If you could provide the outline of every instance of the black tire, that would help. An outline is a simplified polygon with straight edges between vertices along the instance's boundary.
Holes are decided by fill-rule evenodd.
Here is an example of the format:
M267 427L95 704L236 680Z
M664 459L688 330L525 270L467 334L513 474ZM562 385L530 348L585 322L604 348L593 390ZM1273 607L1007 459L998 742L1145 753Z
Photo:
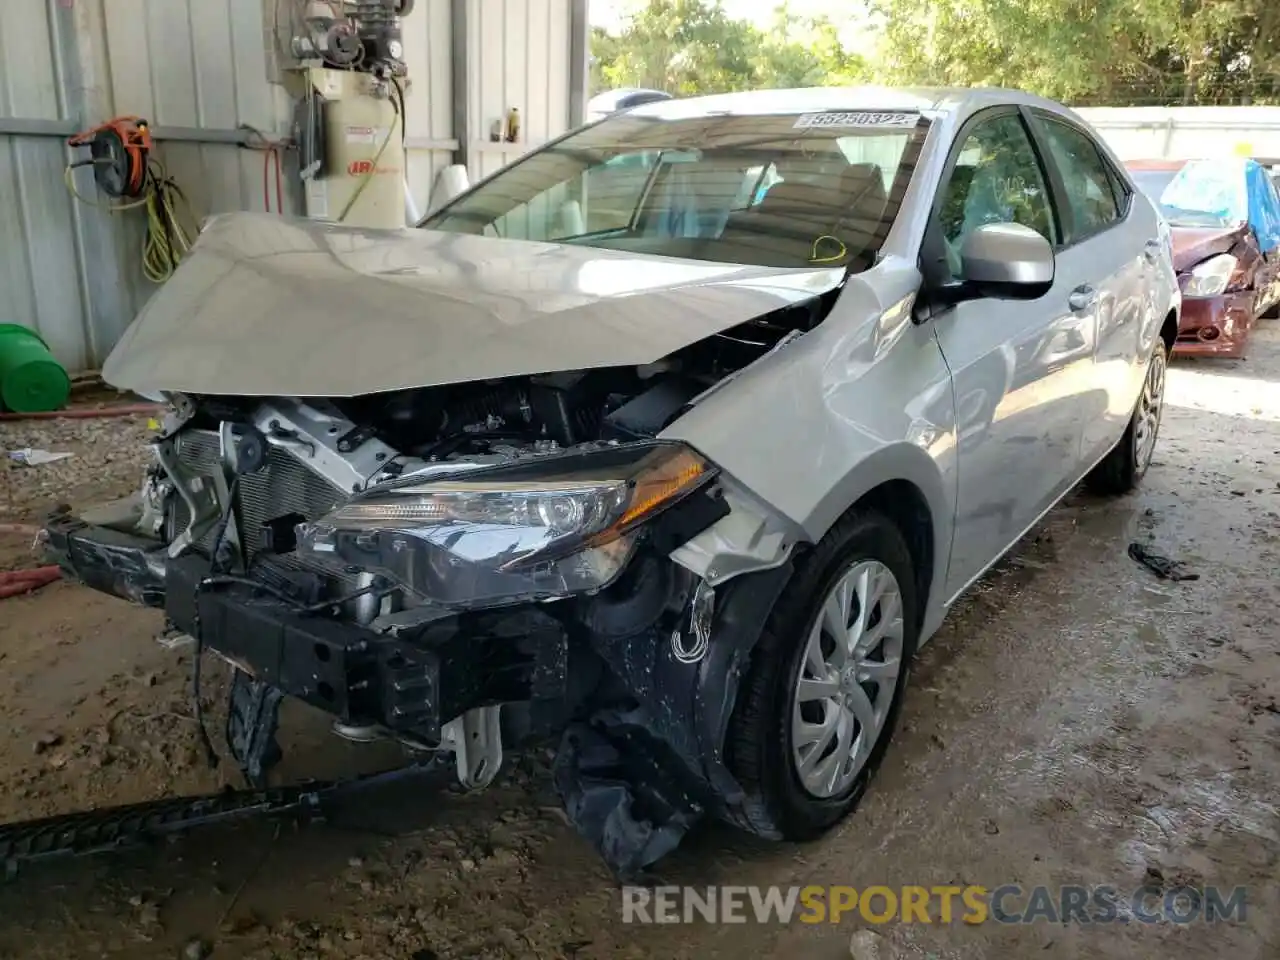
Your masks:
M796 841L816 838L854 810L883 758L898 719L920 627L921 614L912 557L898 526L877 512L854 510L842 517L812 550L800 559L791 578L767 620L738 697L728 731L727 758L731 770L747 792L753 830ZM903 633L901 665L889 711L866 763L850 786L830 799L818 799L802 788L790 750L792 700L809 635L821 613L820 606L843 573L862 560L878 560L895 576L902 599Z
M1136 439L1138 425L1143 412L1143 393L1140 394L1125 432L1114 448L1088 474L1085 481L1090 490L1100 495L1115 496L1130 492L1137 487L1150 465L1157 440L1163 406L1163 388L1170 351L1169 345L1161 338L1156 338L1144 383L1144 391L1153 371L1158 369L1160 378L1160 402L1149 453L1143 459L1139 456Z

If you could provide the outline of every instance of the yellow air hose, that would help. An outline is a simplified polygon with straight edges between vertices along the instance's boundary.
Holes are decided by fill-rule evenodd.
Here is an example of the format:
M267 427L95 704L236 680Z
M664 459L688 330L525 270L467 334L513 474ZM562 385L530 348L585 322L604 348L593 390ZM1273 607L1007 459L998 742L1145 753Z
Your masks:
M99 202L81 195L74 184L74 166L68 165L64 173L64 180L69 191L77 200L89 206L113 213L120 213L146 206L147 226L141 249L141 271L151 283L161 284L171 277L181 259L191 247L195 230L186 225L194 223L194 217L185 194L158 160L150 160L144 192L138 198L122 202Z

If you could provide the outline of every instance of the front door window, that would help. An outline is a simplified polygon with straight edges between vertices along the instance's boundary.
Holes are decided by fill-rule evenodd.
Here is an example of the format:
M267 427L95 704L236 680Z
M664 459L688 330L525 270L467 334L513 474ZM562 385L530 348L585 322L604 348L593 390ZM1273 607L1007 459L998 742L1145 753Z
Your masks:
M955 165L944 191L940 217L952 278L958 278L960 273L960 251L966 237L979 226L995 223L1017 223L1035 230L1057 247L1061 239L1045 179L1027 131L1021 119L1016 114L1005 114L979 123L966 134Z

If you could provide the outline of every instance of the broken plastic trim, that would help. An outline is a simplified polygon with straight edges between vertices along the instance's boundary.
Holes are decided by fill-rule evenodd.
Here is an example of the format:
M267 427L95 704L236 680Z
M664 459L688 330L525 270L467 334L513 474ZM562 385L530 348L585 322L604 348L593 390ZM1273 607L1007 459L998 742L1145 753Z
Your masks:
M579 833L593 845L621 881L633 880L677 846L687 831L709 811L754 834L777 839L781 833L735 779L725 762L725 740L739 686L770 609L791 575L790 560L773 570L741 576L719 591L721 600L712 626L707 654L698 661L682 662L669 653L668 638L655 627L621 639L592 637L593 646L631 696L630 701L597 704L585 721L573 724L564 732L554 766L554 779L568 813Z

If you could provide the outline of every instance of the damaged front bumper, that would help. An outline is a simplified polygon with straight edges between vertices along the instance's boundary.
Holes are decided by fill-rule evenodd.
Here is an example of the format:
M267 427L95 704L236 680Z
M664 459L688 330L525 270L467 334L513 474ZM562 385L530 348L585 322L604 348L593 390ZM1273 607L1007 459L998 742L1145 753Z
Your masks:
M565 697L567 633L555 619L531 606L441 616L429 622L408 639L316 615L319 611L288 597L288 572L257 571L256 579L209 576L209 561L198 553L170 559L165 548L152 540L90 524L64 511L51 517L46 527L46 552L66 573L94 589L164 611L169 623L256 680L306 702L351 725L373 725L430 743L439 743L443 723L469 709L512 701L561 702Z
M147 607L163 608L165 596L166 549L156 541L100 524L93 524L71 513L70 508L64 507L49 516L43 532L46 555L69 576L98 591L120 597Z
M440 614L409 629L378 630L325 616L290 596L288 574L267 563L250 577L209 576L209 559L196 552L172 559L160 542L88 522L64 510L48 518L46 548L65 573L100 591L163 610L171 625L237 667L227 732L231 750L251 778L274 760L274 719L280 695L292 696L324 711L344 726L375 730L416 746L454 749L463 783L483 786L496 772L503 734L526 740L560 738L553 776L573 822L621 877L634 876L670 850L694 821L708 811L759 835L778 837L725 765L724 745L739 683L769 611L790 574L790 561L713 588L659 555L638 556L620 582L597 596ZM682 597L665 615L637 622L635 610L651 607L657 594ZM486 716L497 719L497 706L504 707L504 733L487 729ZM467 756L466 745L473 739L499 747Z

